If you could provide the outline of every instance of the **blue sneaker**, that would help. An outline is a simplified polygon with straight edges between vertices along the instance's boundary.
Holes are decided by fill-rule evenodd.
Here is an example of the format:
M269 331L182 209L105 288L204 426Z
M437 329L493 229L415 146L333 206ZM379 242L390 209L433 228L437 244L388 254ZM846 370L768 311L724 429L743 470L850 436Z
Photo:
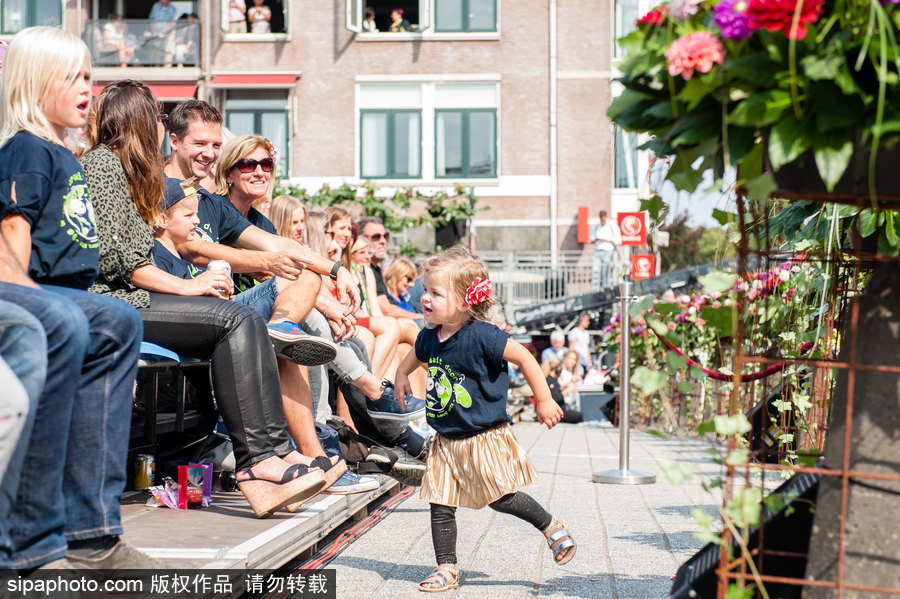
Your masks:
M375 490L380 487L380 483L377 478L370 476L360 476L352 472L348 471L333 484L328 488L324 492L336 494L348 494L357 493Z
M269 335L273 343L276 354L298 364L312 366L328 363L336 358L337 346L330 340L310 335L304 332L296 323L289 321L281 321L267 324Z
M410 421L424 416L426 407L424 400L410 396L405 399L406 409L402 408L395 395L393 383L386 380L381 383L385 388L380 398L375 401L370 400L366 401L367 412L371 418L376 419L400 421Z

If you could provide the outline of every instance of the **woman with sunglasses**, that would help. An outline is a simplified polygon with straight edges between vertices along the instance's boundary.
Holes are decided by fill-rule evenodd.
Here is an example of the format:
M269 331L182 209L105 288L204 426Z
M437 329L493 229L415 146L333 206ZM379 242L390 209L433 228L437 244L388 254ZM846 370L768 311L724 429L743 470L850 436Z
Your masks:
M233 289L231 279L220 272L206 272L192 279L181 279L157 267L152 259L153 227L158 225L163 188L163 165L159 150L165 130L159 117L159 106L149 88L137 80L116 81L102 90L91 107L86 137L90 149L81 159L96 215L100 249L100 275L90 291L120 297L137 308L144 325L144 340L156 343L189 358L209 359L216 402L232 439L237 468L238 485L258 517L266 517L285 506L309 499L325 487L326 481L321 469L308 467L309 459L293 449L286 426L274 352L263 317L248 306L219 298L219 288Z

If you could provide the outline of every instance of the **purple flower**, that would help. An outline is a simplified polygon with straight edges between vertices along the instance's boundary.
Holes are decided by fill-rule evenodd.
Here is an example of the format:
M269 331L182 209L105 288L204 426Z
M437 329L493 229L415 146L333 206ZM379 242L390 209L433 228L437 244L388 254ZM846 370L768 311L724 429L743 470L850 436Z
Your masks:
M642 334L643 328L642 326L638 325L633 328L633 333L638 335Z
M747 38L751 33L746 15L747 3L745 0L723 0L713 8L715 13L714 19L721 29L722 34L724 38L734 41L741 41Z

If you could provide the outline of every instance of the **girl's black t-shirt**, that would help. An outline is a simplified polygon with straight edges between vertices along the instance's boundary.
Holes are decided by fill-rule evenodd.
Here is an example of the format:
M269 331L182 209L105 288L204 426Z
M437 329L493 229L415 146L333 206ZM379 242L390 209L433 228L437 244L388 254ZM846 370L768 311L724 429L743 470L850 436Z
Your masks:
M510 335L494 325L483 321L470 321L447 340L440 342L436 329L423 329L418 335L415 346L416 358L428 366L426 389L426 420L436 431L449 438L466 438L510 421L506 408L509 383L506 361L502 358Z
M24 131L19 131L0 150L0 220L10 215L22 215L31 225L31 252L28 270L28 275L38 283L83 289L87 289L99 274L99 238L91 195L81 166L69 149Z

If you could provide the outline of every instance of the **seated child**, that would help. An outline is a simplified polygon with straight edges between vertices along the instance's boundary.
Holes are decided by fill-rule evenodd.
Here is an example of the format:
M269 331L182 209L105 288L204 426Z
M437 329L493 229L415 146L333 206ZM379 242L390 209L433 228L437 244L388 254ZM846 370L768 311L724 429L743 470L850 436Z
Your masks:
M166 178L164 192L164 208L154 234L155 240L152 252L154 260L160 269L184 279L191 279L204 271L198 267L181 257L175 246L194 239L196 229L199 224L198 210L199 196L193 180L182 181L172 178Z

